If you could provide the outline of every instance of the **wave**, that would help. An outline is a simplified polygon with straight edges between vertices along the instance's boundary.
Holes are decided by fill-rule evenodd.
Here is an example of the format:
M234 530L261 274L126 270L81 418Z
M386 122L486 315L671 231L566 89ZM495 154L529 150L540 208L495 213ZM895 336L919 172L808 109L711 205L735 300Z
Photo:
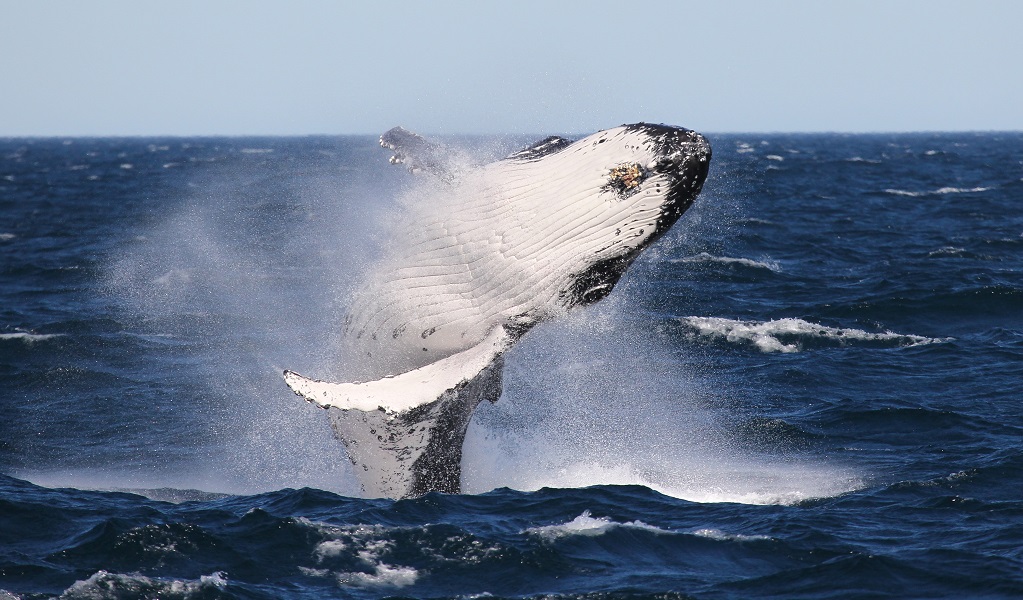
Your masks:
M614 529L623 528L639 529L659 533L670 533L669 531L638 521L622 523L616 522L606 517L592 517L590 510L585 510L582 514L571 521L563 524L534 527L526 529L524 533L535 535L547 541L551 541L568 536L598 536Z
M499 549L468 538L474 537L463 532L450 532L440 525L426 525L422 527L387 527L380 525L333 525L300 517L294 520L296 524L309 530L313 536L321 539L311 553L315 566L299 566L299 572L311 577L332 579L339 587L398 588L415 584L420 576L419 570L408 564L396 564L412 561L429 564L444 563L447 559L472 563ZM461 549L453 556L446 555L447 544L457 546ZM411 543L416 546L416 551L410 554L405 546ZM445 529L438 534L437 529Z
M660 528L640 521L618 522L606 517L593 517L591 511L587 509L580 515L571 521L561 524L533 527L526 529L522 533L537 536L547 542L553 542L563 538L576 536L583 537L597 537L616 530L627 529L650 532L654 534L675 535L686 535L718 541L735 542L769 541L772 537L764 535L752 535L728 533L716 528L701 528L686 532Z
M706 263L730 265L737 265L752 268L769 270L773 272L779 272L781 269L777 262L771 261L759 261L743 258L717 256L702 252L696 255L675 259L671 259L667 262L680 263Z
M220 597L227 585L226 574L219 572L202 576L197 580L185 580L154 578L138 574L131 575L112 573L104 570L100 570L87 579L76 582L61 595L61 599L78 599L144 597L157 598L182 599Z
M49 340L54 338L63 337L64 334L37 334L28 332L19 331L11 333L0 333L0 341L15 340L23 342L27 344L32 344L43 341Z
M977 193L989 191L994 188L987 187L959 188L955 187L943 187L936 190L928 191L913 191L890 188L883 190L884 192L892 195L914 197L919 197L935 195L960 194L967 193Z
M730 534L714 528L703 528L691 532L691 534L697 536L719 541L734 541L738 542L755 541L765 541L773 539L769 536L761 535Z
M754 346L762 352L798 352L808 348L853 346L858 345L889 347L902 347L947 342L952 338L933 338L889 332L873 333L858 329L829 327L794 318L787 318L763 322L735 320L715 317L700 317L690 316L679 319L682 323L688 326L699 336L713 340L723 339L730 343Z

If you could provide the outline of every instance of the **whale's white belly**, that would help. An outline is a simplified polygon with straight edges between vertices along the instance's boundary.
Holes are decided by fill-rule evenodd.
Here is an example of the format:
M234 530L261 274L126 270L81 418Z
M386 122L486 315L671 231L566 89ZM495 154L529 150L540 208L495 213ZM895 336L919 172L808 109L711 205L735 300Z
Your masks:
M405 241L355 299L345 332L349 354L368 358L374 369L373 376L391 375L419 367L479 344L496 324L528 325L553 316L567 307L565 295L577 275L596 262L627 253L652 232L663 200L656 185L649 185L626 202L599 188L607 179L607 162L581 160L570 151L539 162L504 161L487 166L455 186L439 186L430 206L420 207L420 221L407 234ZM600 203L591 201L596 194L607 197Z

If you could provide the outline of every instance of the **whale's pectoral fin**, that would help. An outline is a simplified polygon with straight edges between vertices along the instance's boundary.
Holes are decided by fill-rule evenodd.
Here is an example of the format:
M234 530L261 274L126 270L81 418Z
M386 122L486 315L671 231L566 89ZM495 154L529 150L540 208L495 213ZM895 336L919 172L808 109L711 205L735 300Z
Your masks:
M550 136L533 144L506 157L509 160L518 160L527 161L536 160L541 158L558 152L572 144L572 141L558 136Z
M343 442L354 465L356 474L367 495L397 498L421 495L430 491L457 493L460 488L460 468L462 444L474 410L483 400L496 401L501 393L503 353L514 340L514 336L498 325L484 341L474 347L431 364L396 376L365 383L333 383L313 380L290 371L284 373L285 380L295 393L328 410L332 426L338 438Z
M392 151L390 163L404 165L410 173L416 174L422 172L429 173L449 183L457 179L460 163L468 163L467 159L455 150L428 140L417 134L399 126L391 129L380 136L380 145Z

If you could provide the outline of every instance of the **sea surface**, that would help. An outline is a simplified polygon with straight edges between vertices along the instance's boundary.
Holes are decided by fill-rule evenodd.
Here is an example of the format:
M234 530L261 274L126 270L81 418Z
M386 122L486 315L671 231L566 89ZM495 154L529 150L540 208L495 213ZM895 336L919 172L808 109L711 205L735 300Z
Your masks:
M532 330L508 355L503 398L478 410L465 444L463 495L432 494L413 500L364 499L323 412L290 393L279 374L287 368L327 379L336 367L337 337L348 297L388 247L401 241L400 212L418 196L416 178L388 162L374 137L79 139L0 139L0 598L700 598L1023 598L1023 133L708 135L715 149L711 174L694 208L638 260L606 301ZM530 138L449 138L479 156L500 157Z

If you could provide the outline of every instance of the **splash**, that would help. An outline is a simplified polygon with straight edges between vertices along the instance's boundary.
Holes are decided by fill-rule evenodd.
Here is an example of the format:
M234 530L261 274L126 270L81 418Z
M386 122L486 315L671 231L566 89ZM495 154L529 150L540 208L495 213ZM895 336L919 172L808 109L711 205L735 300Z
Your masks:
M145 371L174 370L188 385L175 398L171 417L179 422L168 426L194 430L199 464L169 465L159 473L96 476L107 487L157 488L186 486L211 491L250 493L288 487L312 486L356 496L356 489L342 449L332 437L323 412L294 398L281 381L280 373L288 366L326 374L336 369L339 314L354 282L379 253L375 236L392 205L385 185L365 181L380 174L372 171L329 177L287 171L269 188L270 175L254 171L264 165L206 173L207 180L196 184L197 195L179 199L178 204L135 238L132 246L108 267L107 290L120 309L126 333L138 343L162 346L160 363L139 366Z
M622 294L610 297L604 304L581 310L566 319L534 329L507 357L504 396L495 405L481 406L467 438L463 460L463 489L476 494L503 486L528 491L548 487L566 488L599 485L642 485L673 497L696 502L730 502L750 504L789 504L841 494L863 486L859 475L840 465L829 465L813 457L798 455L767 455L749 451L733 426L748 411L738 399L746 394L707 372L699 356L687 356L687 350L660 343L651 324L629 316L629 289Z

